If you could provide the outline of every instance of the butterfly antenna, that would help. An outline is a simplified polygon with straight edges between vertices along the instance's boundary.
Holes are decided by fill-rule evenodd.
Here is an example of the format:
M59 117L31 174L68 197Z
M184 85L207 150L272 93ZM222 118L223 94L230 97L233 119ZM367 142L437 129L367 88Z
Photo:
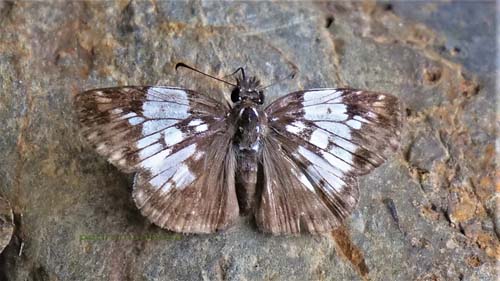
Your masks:
M227 77L235 75L238 71L241 71L243 80L245 79L245 73L243 67L240 67L238 68L233 72L232 73L225 76L224 77L224 78Z
M185 64L183 63L177 63L175 67L176 72L180 67L186 68L190 70L194 71L198 73L216 80L227 84L235 87L238 86L234 84L224 80L208 74L201 71Z
M277 81L274 82L259 89L260 90L262 90L270 87L280 83L286 80L290 79L294 79L297 73L297 71L295 70L288 75L287 76L277 80Z

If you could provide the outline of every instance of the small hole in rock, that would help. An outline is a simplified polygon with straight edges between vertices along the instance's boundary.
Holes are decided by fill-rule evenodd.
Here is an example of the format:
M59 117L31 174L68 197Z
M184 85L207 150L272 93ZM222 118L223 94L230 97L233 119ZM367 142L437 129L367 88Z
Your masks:
M333 16L329 16L326 18L326 22L325 27L328 28L333 24L335 20Z
M411 116L412 114L412 110L410 108L406 108L406 114L407 116Z
M438 51L441 52L445 52L447 50L446 46L442 45L438 46Z
M462 50L458 47L453 47L450 52L451 52L451 54L455 56L456 55L458 55L461 51Z
M436 67L428 67L423 70L423 77L426 82L435 82L439 81L442 75L442 72L440 68Z

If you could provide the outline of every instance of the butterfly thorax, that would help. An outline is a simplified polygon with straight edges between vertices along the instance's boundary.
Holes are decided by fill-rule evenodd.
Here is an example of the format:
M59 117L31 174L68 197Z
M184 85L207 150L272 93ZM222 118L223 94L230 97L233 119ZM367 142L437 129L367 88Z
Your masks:
M265 113L253 106L247 107L241 107L235 108L236 113L237 111L238 116L236 124L236 130L234 140L234 142L237 146L237 150L242 152L253 153L259 153L261 149L261 135L263 130L262 125Z

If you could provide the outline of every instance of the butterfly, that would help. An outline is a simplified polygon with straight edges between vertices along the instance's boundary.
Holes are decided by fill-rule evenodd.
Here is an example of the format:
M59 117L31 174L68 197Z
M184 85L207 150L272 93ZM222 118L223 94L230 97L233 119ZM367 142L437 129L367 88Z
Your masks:
M281 97L264 107L264 88L256 77L247 77L241 67L234 84L201 72L184 64L177 64L232 85L231 101L222 102L209 95L182 88L161 86L129 86L88 90L75 97L76 110L82 126L82 133L100 154L125 173L135 173L132 196L139 211L153 223L167 230L184 233L211 233L228 228L241 215L251 215L260 231L276 235L305 233L316 234L326 233L340 226L356 206L359 198L358 177L367 173L383 163L389 155L398 148L402 124L402 111L400 101L393 95L346 88L325 88L296 91Z

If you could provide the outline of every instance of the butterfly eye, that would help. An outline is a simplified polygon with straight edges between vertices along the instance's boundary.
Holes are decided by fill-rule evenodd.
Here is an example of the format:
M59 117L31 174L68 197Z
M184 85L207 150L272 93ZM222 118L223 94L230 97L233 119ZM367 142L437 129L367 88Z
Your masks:
M235 87L232 91L231 95L231 99L233 103L240 101L240 89L239 87Z

